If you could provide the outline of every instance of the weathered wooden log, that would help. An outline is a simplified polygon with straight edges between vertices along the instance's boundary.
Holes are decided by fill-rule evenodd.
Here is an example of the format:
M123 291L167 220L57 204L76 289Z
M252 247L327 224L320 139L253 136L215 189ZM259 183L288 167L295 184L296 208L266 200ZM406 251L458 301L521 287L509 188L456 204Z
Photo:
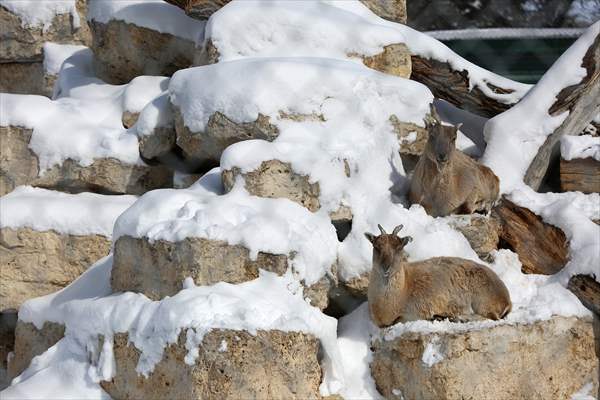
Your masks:
M449 63L427 58L415 54L411 55L412 69L411 79L419 82L427 86L433 93L436 97L444 100L460 108L485 117L492 117L505 111L511 107L517 102L502 102L488 96L481 90L477 86L470 90L469 73L467 70L456 70ZM496 86L488 82L487 85L489 89L498 94L509 94L515 92L515 88Z
M509 249L517 253L522 264L522 271L525 273L551 275L561 270L567 264L568 250L568 244L565 234L558 228L546 223L538 216L526 208L520 206L503 197L492 211L492 215L500 222L500 247Z
M590 157L588 158L567 160L561 159L560 164L560 175L561 191L579 191L585 193L600 193L600 162Z
M596 316L600 316L600 283L596 281L593 277L586 275L575 275L569 280L568 289L576 295L582 303L586 307L596 314Z
M596 30L595 39L586 52L582 60L581 67L585 68L587 72L585 77L578 83L562 89L556 97L556 100L548 110L549 117L555 117L568 111L568 115L561 125L556 128L546 139L528 168L523 181L535 190L539 188L547 172L549 166L556 152L556 146L563 134L575 134L583 131L586 127L600 112L600 41L599 24L597 23L587 29ZM572 46L577 46L582 37ZM551 69L549 72L556 72Z

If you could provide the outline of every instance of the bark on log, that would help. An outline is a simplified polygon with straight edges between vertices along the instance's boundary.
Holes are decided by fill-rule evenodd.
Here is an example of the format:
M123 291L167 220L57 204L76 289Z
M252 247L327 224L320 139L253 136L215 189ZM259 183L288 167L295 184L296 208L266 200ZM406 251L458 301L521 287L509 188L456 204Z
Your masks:
M556 153L556 146L563 134L576 134L584 130L600 111L600 34L597 34L594 41L583 58L581 66L587 70L586 76L577 84L566 87L556 96L556 100L548 111L549 116L555 117L569 110L569 114L562 124L549 135L528 168L523 181L535 190L539 189L553 157ZM597 29L597 24L590 26L590 29Z
M586 275L575 275L569 280L568 289L576 295L582 303L582 304L593 312L598 316L600 316L600 283L590 276Z
M482 91L476 87L470 90L469 85L469 74L467 70L457 71L448 63L422 57L418 55L411 55L412 69L411 79L419 82L427 86L433 93L435 97L442 99L460 108L481 116L488 117L492 117L505 111L511 107L516 103L503 103L495 99L489 97ZM504 88L487 83L488 87L494 92L500 94L508 94L512 93L516 90L512 88Z
M500 248L508 248L517 253L522 264L523 273L552 275L561 270L567 264L568 250L568 244L565 234L558 228L546 223L538 216L526 208L519 206L504 197L492 211L492 215L500 222Z
M583 159L577 159L567 160L561 159L560 164L560 175L561 191L579 191L585 193L600 193L600 161L595 160L594 158L587 158Z

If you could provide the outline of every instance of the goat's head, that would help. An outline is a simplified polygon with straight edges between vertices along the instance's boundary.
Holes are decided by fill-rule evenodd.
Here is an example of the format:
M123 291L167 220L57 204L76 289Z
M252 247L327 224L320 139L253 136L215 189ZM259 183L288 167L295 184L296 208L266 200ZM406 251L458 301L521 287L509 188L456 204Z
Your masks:
M381 225L378 225L380 232L379 236L369 233L365 233L366 238L373 244L373 261L377 263L386 269L392 265L397 261L402 261L406 260L406 253L403 251L405 246L412 241L412 236L400 237L398 234L404 225L397 225L391 234L387 234Z
M456 151L455 146L458 131L462 123L454 126L443 125L433 105L431 105L431 117L425 118L425 123L429 136L426 151L428 157L438 165L443 165L450 160L453 152Z

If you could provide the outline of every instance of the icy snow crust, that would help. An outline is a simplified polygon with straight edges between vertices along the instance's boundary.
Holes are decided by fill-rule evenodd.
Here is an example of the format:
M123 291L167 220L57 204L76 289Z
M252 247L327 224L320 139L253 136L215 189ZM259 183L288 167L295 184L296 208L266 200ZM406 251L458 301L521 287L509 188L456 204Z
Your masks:
M55 165L60 165L67 159L76 160L81 166L89 166L98 158L114 158L126 164L144 165L139 153L136 129L126 130L122 124L122 115L124 111L140 112L143 106L161 94L166 86L169 78L159 77L138 77L126 85L110 85L95 77L93 73L93 55L89 49L85 48L76 52L63 62L55 88L55 101L42 96L0 93L0 126L17 126L34 130L28 147L37 155L41 174ZM149 116L144 121L147 130L160 122L157 116Z
M574 136L565 135L561 139L561 157L566 160L590 158L600 161L600 137L595 137L590 135Z
M81 22L76 9L76 0L0 0L0 5L21 18L23 27L35 27L42 26L44 31L50 27L54 18L60 14L70 14L72 18L74 28L78 28Z
M194 42L203 40L204 34L205 22L188 17L182 10L175 6L159 0L88 0L88 6L87 19L96 21L105 24L112 20L119 20L162 33L169 34Z
M468 71L470 89L478 88L487 96L503 103L511 104L517 102L532 86L516 82L495 74L465 60L436 39L403 25L384 20L372 12L360 1L341 1L251 0L231 2L212 15L206 27L206 40L211 39L218 49L221 61L252 57L322 57L361 61L355 54L374 55L382 52L385 45L400 43L406 44L412 54L449 63L456 71ZM514 89L512 93L495 93L489 85Z
M16 229L26 227L38 231L44 231L53 230L60 233L75 235L91 235L96 234L111 237L114 223L118 216L135 202L138 197L129 195L103 195L91 193L70 194L27 186L21 186L16 188L10 193L0 198L0 227Z

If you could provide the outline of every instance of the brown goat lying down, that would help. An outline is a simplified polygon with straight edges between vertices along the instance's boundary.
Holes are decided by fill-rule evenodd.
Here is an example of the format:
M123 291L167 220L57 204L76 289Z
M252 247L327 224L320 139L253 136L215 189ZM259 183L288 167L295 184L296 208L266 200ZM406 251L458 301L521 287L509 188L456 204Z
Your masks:
M443 126L435 110L432 105L431 110L433 121L425 120L429 135L427 145L414 170L409 193L409 201L413 204L417 203L422 205L429 214L436 217L452 214L470 214L477 211L488 212L498 197L499 189L499 181L491 169L478 163L454 147L459 126Z
M417 320L429 320L446 318L456 321L466 321L484 318L496 320L504 318L510 311L512 306L508 290L504 284L494 272L487 267L468 260L454 257L439 257L417 262L407 262L403 247L413 238L396 236L403 225L397 226L391 234L387 234L379 224L381 235L377 236L365 232L366 237L373 244L373 262L368 291L369 308L372 320L380 327L390 326L398 322Z

